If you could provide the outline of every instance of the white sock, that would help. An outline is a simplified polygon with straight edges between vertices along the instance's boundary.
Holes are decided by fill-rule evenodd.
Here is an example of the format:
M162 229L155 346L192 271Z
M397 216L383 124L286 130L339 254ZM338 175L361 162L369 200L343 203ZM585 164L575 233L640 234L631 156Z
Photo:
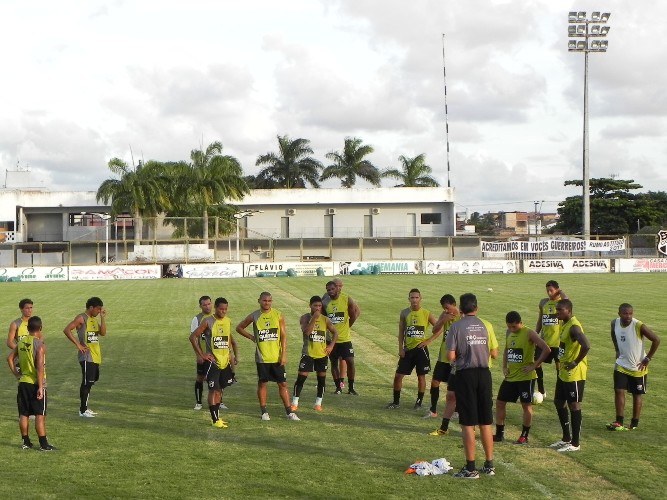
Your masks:
M318 397L317 396L315 403L315 405L321 405L322 403L322 399L324 398Z

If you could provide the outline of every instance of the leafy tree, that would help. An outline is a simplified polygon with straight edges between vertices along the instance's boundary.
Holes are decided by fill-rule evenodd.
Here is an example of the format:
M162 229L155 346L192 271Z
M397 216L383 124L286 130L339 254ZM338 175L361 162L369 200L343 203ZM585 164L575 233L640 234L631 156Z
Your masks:
M626 234L633 228L643 225L662 225L667 219L667 192L652 192L635 194L631 192L643 187L632 180L628 180L605 178L590 179L590 192L591 232L595 234L610 235L617 235ZM581 195L569 197L559 204L558 212L560 217L553 231L575 234L581 233L582 227L583 204ZM565 181L565 185L583 186L583 181L578 180Z
M496 217L493 213L489 212L483 215L478 212L473 212L467 222L469 224L475 226L475 231L477 234L490 235L494 234L497 227L498 222Z
M172 195L175 202L173 211L167 214L174 216L192 216L193 212L198 214L202 219L201 227L203 239L208 243L210 226L209 215L214 208L223 205L227 202L241 200L249 191L248 186L243 176L243 171L239 162L235 157L228 155L223 155L223 145L219 142L213 142L205 149L195 149L191 151L190 157L191 163L180 162L172 165L174 181L172 185ZM224 210L214 210L216 214L228 212Z
M257 166L265 166L256 177L262 180L267 180L275 183L275 187L286 188L305 188L307 183L314 187L319 187L320 172L323 168L321 163L312 157L313 151L308 140L301 138L292 140L287 136L277 136L279 148L278 154L272 152L259 156L256 161Z
M145 163L140 162L136 167L131 167L124 161L118 158L112 158L108 163L109 170L117 176L103 181L98 190L96 196L97 201L102 201L107 205L111 199L111 216L123 213L133 214L135 226L134 236L135 244L140 242L142 238L144 217L155 217L171 206L171 201L168 196L168 183L163 163L151 160Z
M375 151L372 146L363 144L360 138L349 138L345 138L343 151L334 151L326 154L326 158L334 162L325 168L320 179L323 181L332 178L337 178L341 180L341 186L345 188L352 188L356 183L357 177L364 179L374 186L380 186L380 170L368 160L364 158Z
M382 177L386 177L398 179L401 183L394 187L438 187L439 183L431 176L432 170L425 162L425 154L421 154L413 158L408 158L402 155L398 158L401 163L401 170L395 169L390 169L383 172Z

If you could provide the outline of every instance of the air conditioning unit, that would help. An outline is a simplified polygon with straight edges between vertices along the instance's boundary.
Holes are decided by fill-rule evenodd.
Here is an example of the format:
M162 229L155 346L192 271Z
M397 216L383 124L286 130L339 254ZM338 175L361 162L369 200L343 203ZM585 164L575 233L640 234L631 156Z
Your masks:
M379 215L381 212L380 208L372 208L371 210L371 214L374 215Z
M264 257L268 259L272 259L273 257L273 251L269 250L264 252Z
M336 208L328 208L327 210L327 214L330 215L335 215L336 213Z
M292 216L296 215L297 212L295 208L288 208L286 212L288 216Z

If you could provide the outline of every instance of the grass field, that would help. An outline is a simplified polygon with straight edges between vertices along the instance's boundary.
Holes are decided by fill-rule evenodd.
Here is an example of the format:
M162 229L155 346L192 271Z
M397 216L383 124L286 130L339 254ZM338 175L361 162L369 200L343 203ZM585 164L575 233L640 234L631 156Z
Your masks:
M560 438L560 428L551 400L556 377L552 366L544 366L549 399L536 410L528 448L502 443L495 448L496 476L475 481L456 480L449 475L423 478L402 474L417 459L447 458L457 470L464 463L459 427L446 437L428 436L440 420L422 420L423 413L410 410L416 394L416 376L405 377L401 410L384 410L392 395L391 384L397 358L397 321L411 287L421 288L424 306L439 314L438 298L445 293L477 292L482 317L492 322L503 339L505 313L515 308L533 328L548 275L416 276L353 276L345 279L345 289L360 305L363 312L352 333L357 363L357 389L361 396L334 395L329 381L321 415L310 409L315 396L315 377L310 377L301 396L301 422L286 421L274 384L269 390L270 422L260 422L252 342L240 338L239 384L225 390L227 430L211 428L208 411L193 412L194 355L186 337L199 295L224 296L230 301L229 315L235 325L256 307L261 290L273 292L274 306L285 314L289 338L288 386L295 380L301 344L297 318L306 311L309 296L323 292L326 278L126 281L99 283L3 283L0 317L4 329L18 314L18 301L25 296L35 300L34 314L42 317L48 350L47 365L49 396L48 435L57 452L22 451L16 418L15 382L6 367L0 392L0 453L5 457L0 476L0 497L57 498L285 498L435 498L450 494L460 498L580 497L585 498L656 498L667 477L667 440L662 426L666 416L665 345L651 364L650 383L639 431L612 434L603 426L614 418L612 379L614 355L608 329L620 302L633 303L636 315L664 338L667 310L664 306L665 275L564 275L556 278L574 302L574 311L592 343L583 413L582 451L563 456L545 446ZM92 389L90 406L100 414L96 419L78 417L79 368L75 348L62 334L63 327L83 309L87 297L101 296L108 311L108 336L102 340L103 363L100 382ZM506 435L510 442L520 434L520 405L508 405ZM494 368L494 392L501 381L500 362Z

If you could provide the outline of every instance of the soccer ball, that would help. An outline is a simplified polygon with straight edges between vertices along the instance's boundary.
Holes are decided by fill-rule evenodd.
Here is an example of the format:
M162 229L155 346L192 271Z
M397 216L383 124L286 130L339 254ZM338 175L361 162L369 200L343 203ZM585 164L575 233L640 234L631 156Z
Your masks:
M533 394L532 400L533 404L542 404L544 399L544 397L542 393L536 391Z
M489 287L488 289L487 287L487 292L493 292L493 288Z

